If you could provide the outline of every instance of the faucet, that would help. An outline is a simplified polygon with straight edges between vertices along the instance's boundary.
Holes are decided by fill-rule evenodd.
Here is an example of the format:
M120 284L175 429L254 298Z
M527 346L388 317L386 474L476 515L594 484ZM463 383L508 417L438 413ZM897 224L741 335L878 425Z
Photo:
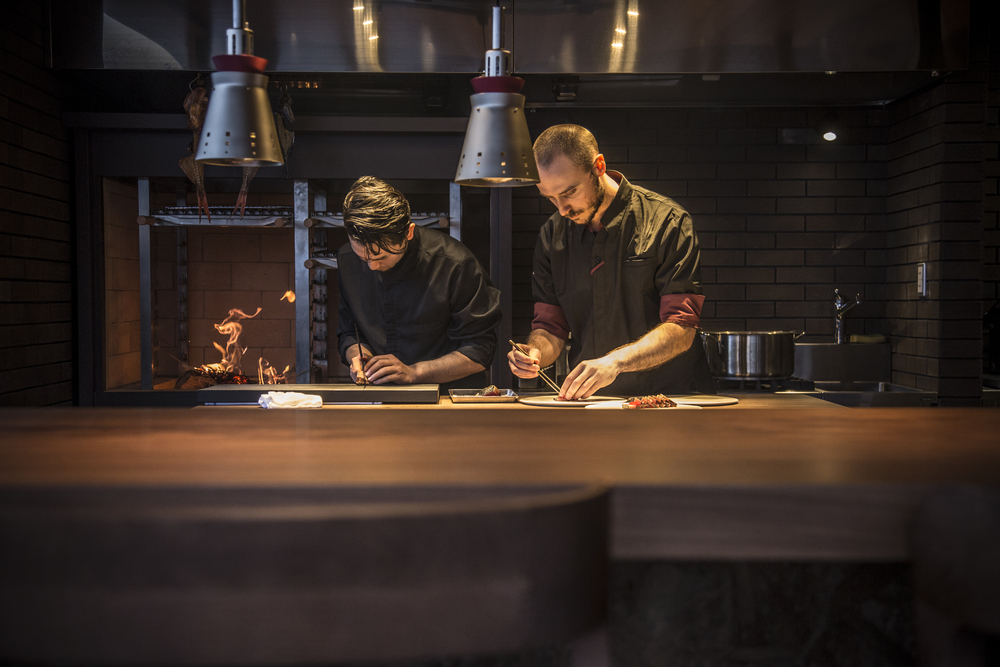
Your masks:
M843 319L845 314L854 307L862 303L860 295L856 295L853 299L847 300L840 294L839 289L835 289L835 343L842 344L846 342L844 336L844 324Z

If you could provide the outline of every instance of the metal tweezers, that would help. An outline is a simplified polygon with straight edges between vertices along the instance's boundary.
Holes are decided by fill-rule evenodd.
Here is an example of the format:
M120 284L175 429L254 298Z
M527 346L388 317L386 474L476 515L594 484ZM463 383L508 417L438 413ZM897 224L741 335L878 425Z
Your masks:
M357 325L355 322L355 329L356 339L359 350L359 354L363 366L362 371L362 386L364 390L367 387L368 383L367 375L364 372L364 365L365 361L364 352L364 348L362 347L358 331Z
M539 368L538 374L548 386L558 394L560 391L560 387L554 382ZM508 340L514 349L526 356L530 356L526 350L512 340Z

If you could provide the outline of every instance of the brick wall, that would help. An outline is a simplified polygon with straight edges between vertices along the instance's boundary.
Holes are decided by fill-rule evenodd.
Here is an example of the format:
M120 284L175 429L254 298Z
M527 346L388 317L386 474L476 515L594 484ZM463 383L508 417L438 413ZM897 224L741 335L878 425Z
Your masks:
M888 118L884 110L855 109L672 109L632 111L537 111L530 114L532 136L559 122L575 122L592 129L611 168L622 171L630 181L673 198L693 215L702 249L702 272L706 299L702 325L708 330L804 330L804 341L833 340L833 289L862 296L865 304L850 313L847 333L885 334L885 140ZM538 229L554 208L529 187L514 192L515 334L523 337L530 327L532 305L530 292L531 252ZM842 130L837 143L821 142L813 131L815 124L828 112L836 111Z
M887 245L889 264L888 279L894 381L937 391L942 405L976 405L981 401L983 265L984 254L983 239L984 225L989 224L984 213L984 178L986 107L988 72L988 44L980 30L974 30L969 70L953 73L939 84L892 107L888 164L889 172ZM918 298L915 281L917 262L927 262L928 296Z
M140 341L139 232L136 220L138 208L138 190L134 184L104 178L103 185L105 296L105 389L115 389L138 384L141 378Z
M72 229L70 223L70 149L67 132L60 126L60 89L58 80L44 68L45 10L41 2L26 0L5 7L0 32L0 405L51 405L71 402L73 395L73 344Z
M986 115L985 142L984 187L984 228L983 238L984 248L983 287L984 309L988 309L1000 300L1000 29L992 31L990 42L988 98ZM993 26L1000 18L1000 10L994 2L992 21ZM999 369L993 368L992 372L996 373Z

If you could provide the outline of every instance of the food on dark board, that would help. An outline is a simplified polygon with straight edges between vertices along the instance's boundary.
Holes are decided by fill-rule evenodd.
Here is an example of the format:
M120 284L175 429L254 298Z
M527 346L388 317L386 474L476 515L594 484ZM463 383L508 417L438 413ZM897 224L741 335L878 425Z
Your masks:
M623 408L628 409L665 408L677 407L677 403L662 394L651 395L638 397L631 397L623 404Z
M490 385L476 393L476 397L497 397L501 396L500 390L494 385Z

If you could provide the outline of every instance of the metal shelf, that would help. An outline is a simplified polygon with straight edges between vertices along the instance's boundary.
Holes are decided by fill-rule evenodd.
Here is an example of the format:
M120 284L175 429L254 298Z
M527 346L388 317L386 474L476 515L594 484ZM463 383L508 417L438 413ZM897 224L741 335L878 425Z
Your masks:
M138 215L138 224L156 226L205 226L228 227L240 226L249 227L274 227L278 228L291 226L293 218L293 209L289 207L247 207L242 218L234 214L230 207L209 207L211 218L203 214L199 216L197 207L183 206L173 206L156 210L149 215Z

